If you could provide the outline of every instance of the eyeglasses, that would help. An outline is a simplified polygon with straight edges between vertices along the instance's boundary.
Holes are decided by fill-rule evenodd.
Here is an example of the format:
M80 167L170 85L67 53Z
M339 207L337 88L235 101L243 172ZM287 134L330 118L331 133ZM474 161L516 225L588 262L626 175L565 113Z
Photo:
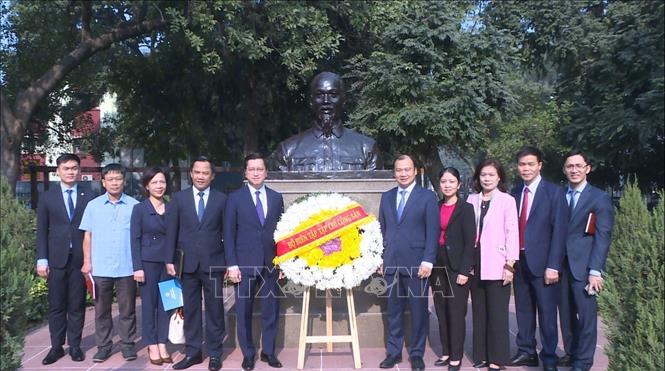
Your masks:
M569 164L565 165L565 169L568 170L575 170L573 169L581 170L585 169L585 168L590 165L586 164L582 164L578 163L576 164Z

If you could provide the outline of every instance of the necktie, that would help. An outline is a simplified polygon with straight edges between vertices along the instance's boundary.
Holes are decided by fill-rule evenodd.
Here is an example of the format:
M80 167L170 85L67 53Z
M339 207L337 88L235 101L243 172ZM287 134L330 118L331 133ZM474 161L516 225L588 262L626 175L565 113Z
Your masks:
M403 210L404 212L405 202L405 196L407 191L405 190L401 190L400 193L401 197L398 205L397 210L398 221L401 221Z
M529 187L524 187L523 197L519 219L519 239L520 249L524 251L525 245L525 231L527 222L527 218L529 197Z
M256 197L256 211L260 222L262 226L265 224L265 217L263 208L262 203L260 197L260 191L255 191Z
M200 198L199 198L197 214L199 222L201 222L201 221L203 217L205 206L203 196L204 196L204 192L199 192L198 194Z
M71 189L66 190L66 191L68 194L68 216L70 221L72 221L74 217L75 208L74 205L72 195L73 190Z
M569 216L571 219L576 205L575 204L575 197L576 191L572 190L569 190L570 199L569 204Z

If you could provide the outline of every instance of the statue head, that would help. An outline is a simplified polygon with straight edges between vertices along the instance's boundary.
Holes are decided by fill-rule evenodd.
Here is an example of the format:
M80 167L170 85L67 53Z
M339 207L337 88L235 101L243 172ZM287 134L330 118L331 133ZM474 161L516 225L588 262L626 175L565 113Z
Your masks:
M324 133L330 134L335 123L341 120L343 105L345 96L344 91L344 85L340 76L334 73L328 72L322 72L314 77L309 85L310 107L314 115L316 122L320 123Z

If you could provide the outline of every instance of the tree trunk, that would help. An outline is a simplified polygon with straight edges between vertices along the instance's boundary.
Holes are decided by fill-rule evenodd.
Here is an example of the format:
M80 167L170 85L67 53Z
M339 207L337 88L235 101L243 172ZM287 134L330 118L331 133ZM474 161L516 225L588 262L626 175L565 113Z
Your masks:
M6 178L10 185L13 193L15 193L15 186L19 177L21 141L25 131L26 123L17 118L7 102L3 92L0 89L0 103L1 107L0 123L1 127L0 163L2 170L2 176Z

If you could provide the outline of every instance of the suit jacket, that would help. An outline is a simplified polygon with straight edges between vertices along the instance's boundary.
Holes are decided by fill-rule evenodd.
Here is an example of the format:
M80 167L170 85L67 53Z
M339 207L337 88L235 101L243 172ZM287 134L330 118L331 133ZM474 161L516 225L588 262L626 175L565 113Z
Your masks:
M130 229L131 239L131 247L133 267L134 271L143 269L142 261L171 263L170 257L167 256L166 229L166 223L165 219L166 215L162 216L157 213L149 199L147 199L142 202L135 205L132 212Z
M493 192L492 199L483 222L483 227L480 239L481 257L480 268L480 280L502 280L504 266L507 260L519 260L519 244L518 221L514 197L497 189ZM468 196L467 202L473 205L477 221L480 215L480 206L481 196L477 192Z
M197 206L191 187L174 194L167 215L167 242L169 263L174 263L175 248L182 249L184 256L182 272L187 273L194 273L198 268L204 271L217 270L224 270L225 264L223 242L223 216L227 197L223 193L211 188L204 214L200 223L197 216Z
M267 212L264 226L260 223L252 195L248 186L244 185L239 189L231 193L228 198L224 216L224 229L225 255L228 266L239 266L243 275L254 275L258 272L251 267L271 267L275 265L271 262L275 256L275 248L274 233L277 223L283 212L284 208L282 195L265 186L267 203Z
M603 271L611 242L611 234L614 222L614 210L610 196L603 191L587 183L585 187L579 196L572 217L568 212L565 188L560 191L560 200L566 208L565 214L569 216L566 245L566 252L573 277L579 281L586 281L590 270ZM596 216L596 231L594 235L585 234L585 230L588 217L592 211Z
M474 262L474 255L475 235L476 231L474 213L472 205L459 199L448 223L445 235L445 246L439 248L439 256L445 253L445 260L453 272L468 275ZM439 201L439 207L441 207L443 201Z
M80 183L77 188L77 199L74 214L74 218L70 221L64 201L60 184L42 193L38 204L37 213L37 259L48 259L48 266L54 268L64 268L67 264L71 243L72 262L75 267L81 267L83 262L82 242L84 232L78 229L85 208L90 200L94 198L92 192L82 189Z
M560 271L564 255L566 218L566 211L558 198L561 187L560 187L541 178L533 200L529 200L532 204L530 212L528 216L524 238L525 242L525 263L531 274L537 277L543 277L546 267ZM521 207L524 184L520 183L511 192L516 201L518 213Z
M403 274L410 274L412 268L417 269L423 261L435 264L440 230L440 221L436 198L435 194L416 185L409 197L404 208L401 221L397 221L396 200L398 186L382 194L379 213L379 220L383 236L384 250L383 255L385 274L394 274L396 268L406 268L399 271Z

